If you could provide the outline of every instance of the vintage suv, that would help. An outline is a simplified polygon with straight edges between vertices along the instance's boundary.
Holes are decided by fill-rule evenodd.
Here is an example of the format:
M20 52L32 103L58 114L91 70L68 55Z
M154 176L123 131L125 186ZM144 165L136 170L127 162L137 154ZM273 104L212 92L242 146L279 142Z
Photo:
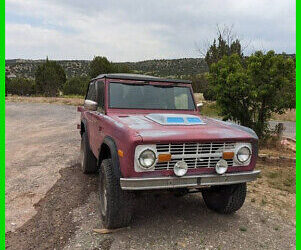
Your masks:
M143 75L127 74L103 74L91 80L85 98L84 107L77 108L81 115L81 123L78 127L81 135L81 166L84 173L100 172L99 186L100 210L103 223L106 228L114 228L127 226L131 222L133 199L136 193L145 190L170 190L183 194L191 192L201 191L207 207L217 212L227 214L235 212L243 205L246 195L246 182L256 179L260 171L254 170L258 151L258 139L254 131L248 128L231 123L200 116L199 111L194 99L191 82L182 80L166 79Z

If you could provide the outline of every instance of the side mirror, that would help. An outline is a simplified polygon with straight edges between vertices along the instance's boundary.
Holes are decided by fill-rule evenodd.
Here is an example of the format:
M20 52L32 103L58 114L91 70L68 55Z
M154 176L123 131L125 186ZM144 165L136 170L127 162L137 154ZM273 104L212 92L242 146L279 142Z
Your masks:
M197 103L197 108L200 113L201 110L202 105L203 107L203 103Z
M84 108L91 111L96 111L98 106L97 102L90 100L85 100L84 103Z

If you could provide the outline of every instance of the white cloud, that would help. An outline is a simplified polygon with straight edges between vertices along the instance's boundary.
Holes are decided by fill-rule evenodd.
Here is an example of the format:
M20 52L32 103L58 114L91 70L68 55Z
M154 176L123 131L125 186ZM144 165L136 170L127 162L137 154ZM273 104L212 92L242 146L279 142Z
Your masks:
M6 0L6 58L43 58L47 55L53 59L91 59L95 55L103 55L114 61L131 61L160 58L199 57L194 44L197 42L210 40L214 38L216 24L234 24L236 32L247 42L251 41L250 52L254 49L273 49L279 52L285 51L291 53L295 52L295 3L288 1L238 1L234 0L218 1L174 1L170 0L150 1L133 1L128 0L120 1L103 1L93 0L89 1L75 0L54 1L32 0Z

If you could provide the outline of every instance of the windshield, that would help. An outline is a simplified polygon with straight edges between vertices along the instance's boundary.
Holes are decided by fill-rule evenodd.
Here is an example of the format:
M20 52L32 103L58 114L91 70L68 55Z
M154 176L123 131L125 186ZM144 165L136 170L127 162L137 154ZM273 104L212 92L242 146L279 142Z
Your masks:
M145 84L141 85L136 84L112 83L109 84L109 97L110 101L109 106L111 108L117 108L140 109L151 109L174 110L195 110L195 108L191 92L189 87L169 86L162 86Z

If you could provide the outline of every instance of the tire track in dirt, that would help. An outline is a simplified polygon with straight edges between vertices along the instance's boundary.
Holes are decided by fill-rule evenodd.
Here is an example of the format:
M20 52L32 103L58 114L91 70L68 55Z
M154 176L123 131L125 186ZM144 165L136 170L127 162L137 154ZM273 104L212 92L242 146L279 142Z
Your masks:
M84 175L81 173L79 164L77 164L60 170L61 177L49 191L47 192L45 197L35 204L35 209L37 210L37 214L14 232L6 232L6 248L9 249L50 249L48 248L62 249L73 235L75 233L78 223L73 220L72 210L86 203L91 192L97 192L97 175Z

